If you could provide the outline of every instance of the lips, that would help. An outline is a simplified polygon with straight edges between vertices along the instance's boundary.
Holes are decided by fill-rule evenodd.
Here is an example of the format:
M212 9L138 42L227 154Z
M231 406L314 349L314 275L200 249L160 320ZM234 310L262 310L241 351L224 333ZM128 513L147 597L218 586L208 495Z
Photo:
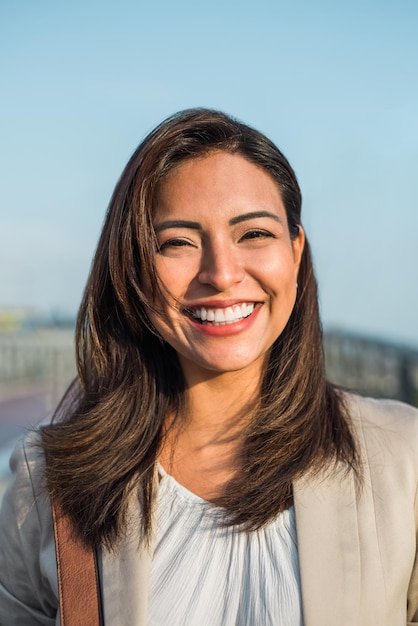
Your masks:
M253 313L255 306L255 302L245 302L231 306L215 308L209 307L203 307L189 308L185 309L186 314L190 316L194 320L202 323L200 324L217 326L231 324L235 323L244 319Z

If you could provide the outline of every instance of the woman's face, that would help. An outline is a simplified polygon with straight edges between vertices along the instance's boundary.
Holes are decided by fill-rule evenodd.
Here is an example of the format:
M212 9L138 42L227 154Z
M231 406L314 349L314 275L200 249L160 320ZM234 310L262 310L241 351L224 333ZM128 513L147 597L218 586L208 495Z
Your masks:
M168 300L161 303L163 315L152 314L153 323L162 336L177 352L187 380L192 376L260 368L268 351L287 323L295 303L297 275L304 244L303 230L293 242L290 237L285 209L277 186L266 172L241 156L215 152L205 156L186 161L167 175L160 186L154 214L154 224L159 246L156 261L157 271Z

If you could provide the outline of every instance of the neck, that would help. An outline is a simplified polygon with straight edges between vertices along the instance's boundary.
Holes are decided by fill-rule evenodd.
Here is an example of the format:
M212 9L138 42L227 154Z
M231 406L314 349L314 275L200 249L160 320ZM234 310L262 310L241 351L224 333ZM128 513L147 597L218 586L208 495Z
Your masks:
M249 417L248 413L253 411L259 395L261 372L252 370L222 373L212 372L202 374L196 370L185 371L187 385L187 413L185 423L192 429L210 432L226 430L230 430L232 423L242 427L243 423Z
M168 429L160 455L160 460L164 468L181 483L199 496L209 500L215 499L222 491L224 486L239 468L239 454L242 432L255 410L258 402L259 388L259 379L253 375L248 377L241 372L231 372L198 379L195 374L193 381L186 377L189 384L187 395L187 415Z

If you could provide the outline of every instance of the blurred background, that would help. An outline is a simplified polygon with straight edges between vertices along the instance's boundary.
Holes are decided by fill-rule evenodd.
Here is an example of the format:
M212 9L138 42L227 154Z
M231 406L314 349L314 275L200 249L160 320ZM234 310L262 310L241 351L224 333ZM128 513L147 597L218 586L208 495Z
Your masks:
M332 379L373 395L398 397L418 405L418 186L418 3L414 0L354 0L344 3L321 0L258 0L197 2L77 0L65 4L44 0L0 0L0 53L1 75L0 122L0 433L0 459L5 459L18 434L50 413L74 373L73 324L110 195L129 156L148 131L174 111L195 106L213 107L227 112L267 134L281 148L295 169L304 195L303 222L312 245L319 283L329 371Z

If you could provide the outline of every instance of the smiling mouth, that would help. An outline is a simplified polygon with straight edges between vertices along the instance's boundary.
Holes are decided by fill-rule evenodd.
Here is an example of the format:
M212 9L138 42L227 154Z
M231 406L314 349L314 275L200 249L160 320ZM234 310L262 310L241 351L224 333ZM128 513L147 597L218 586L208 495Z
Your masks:
M249 303L243 303L223 308L208 308L204 307L190 308L185 309L185 313L195 321L204 325L211 325L216 326L232 324L245 319L253 313L255 306L254 301Z

